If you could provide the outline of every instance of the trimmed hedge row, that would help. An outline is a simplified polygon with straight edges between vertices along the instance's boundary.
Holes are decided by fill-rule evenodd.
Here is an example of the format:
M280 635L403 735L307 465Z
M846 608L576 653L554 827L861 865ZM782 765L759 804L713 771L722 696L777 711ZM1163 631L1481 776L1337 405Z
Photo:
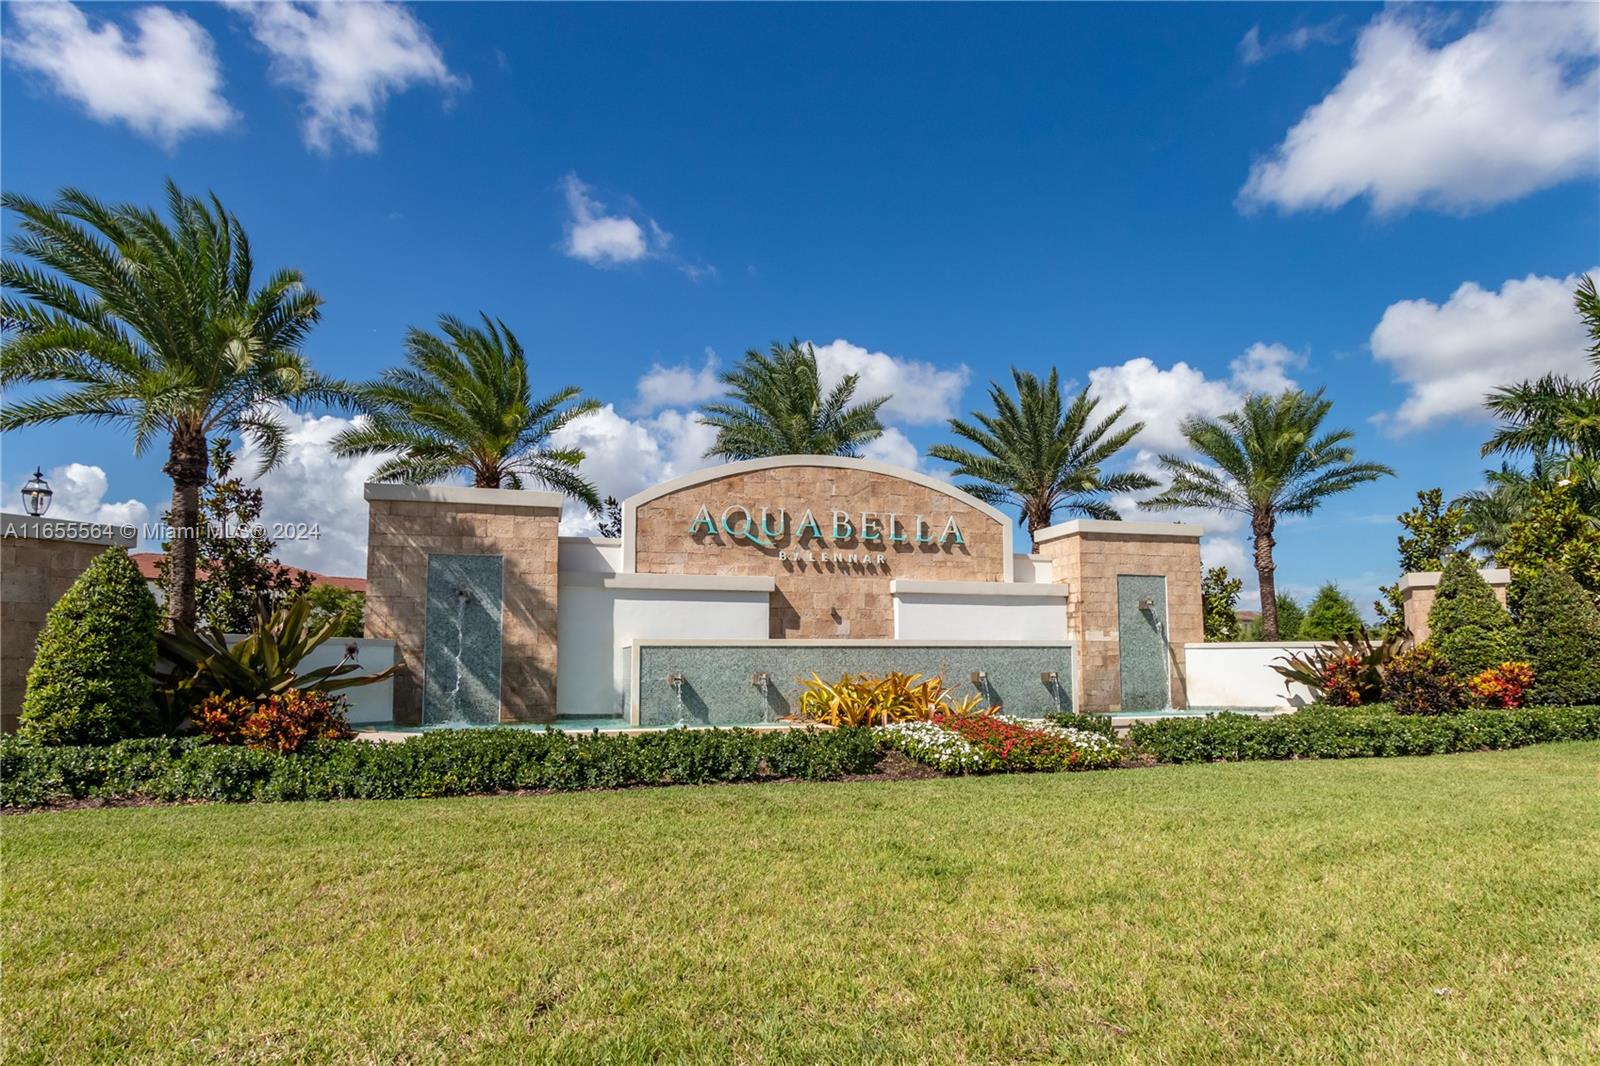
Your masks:
M1400 715L1381 705L1356 708L1313 707L1271 720L1228 712L1205 718L1169 719L1132 726L1129 737L1134 748L1165 763L1432 755L1490 749L1506 749L1552 741L1600 739L1600 706L1527 708L1514 710L1472 710L1429 716Z
M100 747L46 746L10 737L0 739L0 806L27 807L85 798L226 802L419 798L530 789L575 790L662 784L690 784L784 778L822 780L871 771L879 760L879 745L869 729L843 729L831 731L673 730L641 735L575 735L507 729L432 733L397 743L315 742L291 755L207 743L204 738L131 740Z

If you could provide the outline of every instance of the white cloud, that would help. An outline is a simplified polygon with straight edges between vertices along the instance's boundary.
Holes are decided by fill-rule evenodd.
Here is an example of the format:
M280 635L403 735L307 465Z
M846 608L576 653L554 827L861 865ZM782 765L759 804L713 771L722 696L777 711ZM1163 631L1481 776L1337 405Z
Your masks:
M573 421L553 435L552 444L581 448L586 454L580 469L596 486L601 497L611 496L622 500L644 488L720 461L703 457L715 440L715 430L700 423L693 412L663 411L653 417L635 420L618 414L610 403ZM593 535L598 525L581 504L570 501L563 507L562 535Z
M1375 359L1389 365L1395 376L1409 387L1406 399L1386 421L1396 433L1416 429L1442 418L1460 415L1487 416L1482 407L1484 397L1496 387L1549 372L1587 377L1585 332L1571 300L1579 275L1562 278L1531 275L1505 281L1496 293L1470 281L1461 285L1442 305L1423 299L1401 301L1388 307L1368 341Z
M363 499L363 487L383 460L383 455L347 459L334 456L330 445L335 436L357 421L331 415L315 416L279 409L276 413L288 428L288 440L282 462L257 480L251 481L260 452L247 442L240 448L235 471L263 492L262 524L271 532L275 523L304 523L316 525L316 537L277 539L276 556L284 563L335 576L365 576L369 513Z
M1239 357L1229 363L1233 382L1247 392L1280 393L1294 386L1294 381L1288 374L1288 369L1304 367L1306 358L1281 344L1256 342Z
M1147 357L1137 357L1116 366L1096 368L1089 373L1091 393L1103 400L1104 415L1117 406L1128 405L1126 421L1143 421L1146 426L1137 439L1139 444L1157 450L1181 449L1185 444L1180 423L1192 415L1215 417L1236 407L1240 399L1240 392L1226 381L1208 379L1203 371L1182 361L1176 363L1169 369L1162 369Z
M612 212L593 193L592 188L571 172L563 178L562 185L568 212L562 249L566 255L601 269L650 259L664 261L694 282L718 276L714 265L692 262L672 250L674 237L653 219L641 215L642 222L629 214Z
M93 118L103 122L121 122L171 149L186 134L224 129L236 115L222 95L222 77L211 37L191 18L162 7L146 7L132 12L133 34L125 37L123 29L108 19L92 23L76 5L64 2L12 4L9 13L14 27L5 44L5 59L43 75L58 93L81 104Z
M108 525L141 527L150 521L153 511L145 503L133 498L121 501L109 501L105 499L109 489L108 475L102 467L73 462L51 468L43 474L53 493L46 519L67 519ZM0 485L0 499L6 500L6 510L22 515L20 484L14 485Z
M1145 428L1136 439L1137 446L1155 451L1182 451L1186 445L1181 423L1190 416L1214 418L1237 408L1249 392L1280 391L1296 386L1288 370L1305 366L1305 357L1278 343L1255 342L1229 364L1229 379L1208 378L1204 371L1181 360L1165 370L1147 357L1137 357L1118 365L1095 368L1089 372L1090 392L1103 401L1102 414L1117 406L1128 405L1125 420L1145 422Z
M647 413L667 407L691 407L722 395L725 390L718 376L719 368L717 356L712 349L706 348L704 362L699 369L682 364L669 367L656 363L637 381L635 409L636 413Z
M1336 208L1365 195L1377 213L1390 213L1419 205L1457 211L1490 206L1595 171L1600 163L1600 29L1593 4L1505 3L1488 11L1469 32L1435 48L1430 39L1440 27L1411 9L1385 11L1362 31L1351 67L1337 87L1305 113L1270 156L1255 163L1239 197L1244 208L1272 204L1286 211Z
M304 138L312 149L328 153L341 140L357 152L374 152L378 146L377 116L391 94L416 85L434 85L450 91L466 88L467 81L451 72L430 33L404 6L392 3L326 3L272 2L234 4L249 20L254 37L271 53L274 78L305 96Z
M914 444L898 429L889 426L881 436L865 445L860 452L864 458L914 470L918 468L919 454Z
M907 424L931 424L946 421L956 414L958 402L971 374L965 364L952 369L941 369L928 362L900 358L872 351L843 339L837 339L827 344L814 345L821 378L826 389L830 388L849 373L860 374L855 396L857 401L884 396L891 397L879 413L885 420Z

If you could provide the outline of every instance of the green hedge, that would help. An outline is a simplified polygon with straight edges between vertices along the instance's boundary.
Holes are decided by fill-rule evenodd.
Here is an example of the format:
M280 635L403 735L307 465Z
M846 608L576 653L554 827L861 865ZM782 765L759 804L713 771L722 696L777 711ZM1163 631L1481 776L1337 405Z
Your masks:
M831 731L671 730L645 735L581 735L508 729L432 733L397 743L318 741L292 756L211 744L199 738L131 740L99 747L55 747L11 737L0 739L0 807L28 807L82 798L222 801L226 802L422 798L527 789L572 790L658 784L688 784L792 777L819 781L873 770L879 759L878 744L869 729L846 729Z
M1202 718L1170 719L1133 726L1129 736L1134 747L1162 762L1176 763L1307 758L1338 758L1442 754L1487 749L1504 749L1551 741L1600 739L1600 706L1527 708L1516 710L1472 710L1434 716L1398 715L1385 706L1355 708L1315 707L1272 719L1229 713Z

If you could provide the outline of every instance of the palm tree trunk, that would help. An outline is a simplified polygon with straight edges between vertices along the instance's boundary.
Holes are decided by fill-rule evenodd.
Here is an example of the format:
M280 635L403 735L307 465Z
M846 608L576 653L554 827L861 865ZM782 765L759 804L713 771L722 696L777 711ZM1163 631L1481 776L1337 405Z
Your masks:
M1259 508L1252 517L1252 531L1254 542L1254 561L1258 577L1261 606L1262 636L1264 640L1275 641L1279 639L1279 627L1276 600L1273 551L1274 543L1275 516L1270 508Z
M196 617L195 589L199 530L199 496L206 479L207 467L206 437L199 429L180 428L174 432L168 460L163 469L173 481L171 509L172 538L170 542L168 565L167 611L170 624L193 627Z

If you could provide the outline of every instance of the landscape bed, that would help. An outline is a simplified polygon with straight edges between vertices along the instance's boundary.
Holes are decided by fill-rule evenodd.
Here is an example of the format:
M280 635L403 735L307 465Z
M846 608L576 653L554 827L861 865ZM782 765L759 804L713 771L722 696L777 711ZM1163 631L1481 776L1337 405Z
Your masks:
M1436 758L1177 766L1132 773L1048 774L393 802L94 810L6 820L5 964L0 981L4 1061L459 1061L1240 1062L1594 1061L1600 1050L1593 989L1600 986L1594 888L1600 876L1600 742Z
M504 792L559 791L790 779L829 780L876 773L890 751L946 774L1076 771L1163 763L1444 754L1570 740L1600 739L1600 707L1469 710L1433 716L1398 715L1380 706L1367 708L1312 708L1274 719L1228 714L1136 724L1121 744L1104 716L1072 716L1026 721L1005 716L946 716L883 727L816 730L676 729L632 735L493 729L436 731L397 743L315 741L293 755L207 742L202 738L148 738L100 746L48 746L13 737L0 738L0 808L11 810L70 805L85 800L124 802L258 802L348 799L411 799Z

